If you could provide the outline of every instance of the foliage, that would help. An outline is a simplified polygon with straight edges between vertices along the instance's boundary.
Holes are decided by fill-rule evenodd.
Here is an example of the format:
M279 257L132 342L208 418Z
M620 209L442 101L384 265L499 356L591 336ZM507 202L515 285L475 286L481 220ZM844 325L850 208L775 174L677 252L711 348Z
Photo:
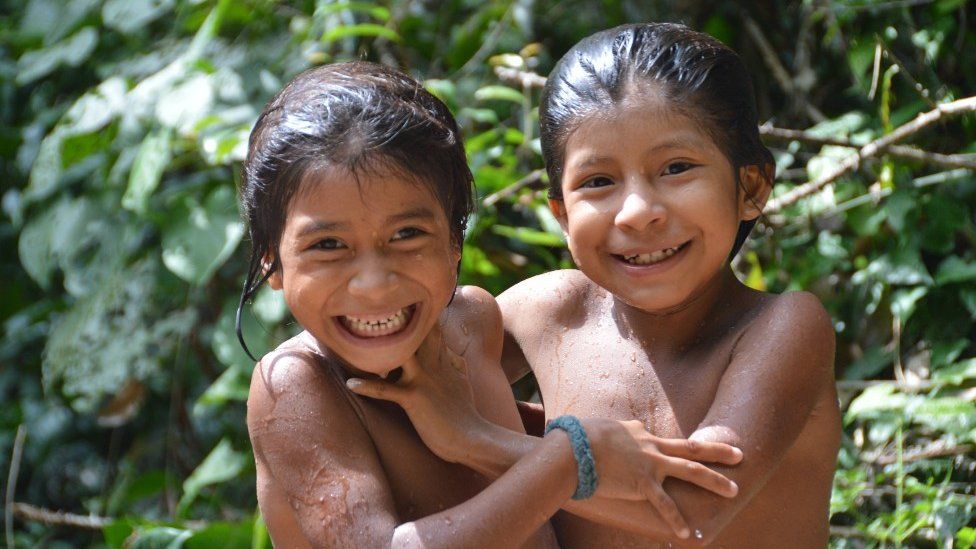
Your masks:
M462 278L497 293L521 278L570 265L558 226L545 205L537 128L538 90L499 79L495 66L545 74L569 45L595 30L633 20L681 20L715 35L742 53L754 77L763 118L777 125L863 145L926 111L976 90L965 56L976 50L974 1L958 0L907 2L812 0L782 4L551 0L446 0L438 3L223 0L35 0L0 10L0 175L4 181L0 227L1 362L0 469L8 470L16 426L28 431L15 499L57 509L116 518L96 536L18 521L15 536L22 545L195 546L268 544L254 501L253 466L242 416L251 363L237 345L232 319L248 253L233 193L250 128L262 105L294 74L316 64L362 57L404 67L449 104L459 118L483 205L471 221L464 246ZM821 297L834 318L838 339L837 372L845 411L845 437L831 505L837 547L897 544L970 546L976 538L973 445L976 441L976 179L972 170L885 153L764 221L734 264L751 286L777 291L806 288ZM779 169L778 196L802 180L818 178L854 149L799 140L771 141ZM296 331L279 296L264 290L245 313L245 335L259 353ZM947 154L976 153L976 118L971 114L945 120L909 140L920 149ZM744 21L757 21L790 82L778 81Z

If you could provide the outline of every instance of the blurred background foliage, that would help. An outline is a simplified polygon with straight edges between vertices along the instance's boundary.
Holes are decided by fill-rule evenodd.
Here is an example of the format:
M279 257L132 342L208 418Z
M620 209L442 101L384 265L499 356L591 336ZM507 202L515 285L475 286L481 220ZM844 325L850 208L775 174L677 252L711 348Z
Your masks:
M922 114L976 92L976 2L964 0L808 0L777 3L632 0L469 0L360 2L240 0L10 0L0 3L0 280L0 396L0 448L6 541L22 546L199 547L270 546L256 509L253 464L243 419L251 364L236 342L232 323L248 252L234 194L249 130L262 105L294 74L316 64L363 58L403 67L449 104L463 128L481 203L466 235L462 278L497 293L520 279L571 264L555 221L545 206L537 126L538 83L567 48L594 31L630 21L681 21L718 37L741 53L752 73L768 144L777 156L779 206L772 209L733 265L749 285L775 292L804 288L818 294L834 318L838 341L837 374L846 423L831 507L832 546L970 547L975 541L976 420L976 118L971 111L949 115L901 140L900 147L866 151L854 168L830 175L862 148ZM247 339L259 353L297 331L278 294L262 292L244 314ZM818 177L830 182L800 200L788 199L787 190ZM534 391L531 379L515 388L524 399Z

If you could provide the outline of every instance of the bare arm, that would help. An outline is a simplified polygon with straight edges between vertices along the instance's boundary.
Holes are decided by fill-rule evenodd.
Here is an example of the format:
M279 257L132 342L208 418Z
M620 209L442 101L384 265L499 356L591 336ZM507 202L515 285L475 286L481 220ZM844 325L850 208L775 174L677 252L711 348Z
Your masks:
M689 440L705 442L723 442L744 449L744 459L736 468L716 468L740 485L740 496L734 499L720 498L684 483L669 481L666 487L692 525L704 534L698 543L708 544L760 490L773 474L808 422L815 404L833 387L834 333L830 319L817 298L810 294L799 292L782 296L756 319L743 335L736 347L730 364L723 376L709 411ZM840 426L833 430L827 430L816 444L826 448L835 445ZM829 404L836 406L835 397Z
M277 532L274 525L268 526L278 542L303 536L311 546L475 547L516 545L527 540L572 493L576 484L576 467L566 435L552 432L524 461L468 502L413 522L403 522L397 517L388 482L370 439L336 385L313 359L296 352L284 352L263 361L255 368L248 404L248 426L260 472L270 476L261 480L277 485L285 497L262 499L262 510L269 516L282 516L292 509L300 532ZM291 509L278 509L286 501Z
M725 444L700 444L679 440L660 439L646 432L640 423L590 418L582 420L592 445L600 481L596 499L571 503L568 508L588 518L651 536L662 536L684 531L686 537L690 532L674 504L661 487L664 476L675 476L730 497L736 493L736 487L722 476L689 459L701 461L715 460L734 465L742 454ZM378 381L353 381L350 386L361 395L395 401L404 408L428 447L445 460L461 463L492 477L499 477L540 445L540 439L483 419L472 404L471 387L463 362L430 356L420 356L421 369L416 364L404 366L404 376L395 384ZM489 308L481 311L479 328L500 330L500 316L496 306L493 313ZM607 498L633 499L632 505L609 504ZM494 368L496 372L500 349L494 353ZM629 512L620 516L621 509Z

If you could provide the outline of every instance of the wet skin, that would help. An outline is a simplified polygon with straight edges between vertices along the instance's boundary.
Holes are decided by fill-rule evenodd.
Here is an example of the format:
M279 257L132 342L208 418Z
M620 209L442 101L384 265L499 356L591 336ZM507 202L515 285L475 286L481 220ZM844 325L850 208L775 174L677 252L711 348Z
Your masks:
M450 241L446 217L429 191L389 174L374 175L357 184L342 174L323 174L322 180L303 186L290 206L278 257L283 267L268 280L273 289L281 289L294 316L306 330L263 358L254 370L248 404L248 425L256 459L259 504L275 544L282 547L382 546L405 541L407 545L467 531L466 544L477 544L478 539L511 540L485 517L494 501L478 495L490 482L469 468L441 460L427 448L398 405L354 396L343 383L352 375L367 378L383 376L410 360L437 326L446 346L465 359L477 413L489 421L516 431L522 427L505 377L498 364L501 347L501 315L491 295L474 287L455 291L457 250ZM523 511L510 522L520 521L529 545L551 546L549 525L531 535L572 491L574 468L567 438L546 437L553 452L542 457L551 460L559 482L539 483L537 475L514 480L551 494L550 511ZM496 520L507 520L502 510L490 514ZM526 531L527 516L536 524Z
M513 381L531 369L538 380L547 420L563 414L640 420L653 435L729 443L743 450L743 461L736 467L709 466L739 484L739 495L729 500L670 477L664 486L699 537L683 542L663 536L642 537L562 512L553 520L562 547L619 547L656 545L654 541L730 547L825 547L828 537L829 497L839 442L840 420L833 380L834 335L829 317L814 296L800 292L777 296L753 291L736 280L726 261L740 220L756 218L768 192L756 166L739 170L742 187L737 189L732 165L692 120L668 111L661 99L641 94L586 120L568 139L562 187L564 198L551 204L567 235L570 251L581 270L550 273L520 283L500 296L506 331L503 365ZM623 521L639 512L629 502L610 502Z

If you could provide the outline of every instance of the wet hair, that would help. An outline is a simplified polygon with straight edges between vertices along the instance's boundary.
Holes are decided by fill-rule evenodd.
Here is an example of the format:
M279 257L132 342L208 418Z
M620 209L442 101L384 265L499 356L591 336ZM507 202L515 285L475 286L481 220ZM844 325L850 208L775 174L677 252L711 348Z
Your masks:
M725 155L733 167L736 184L740 187L739 168L758 165L760 176L772 185L765 170L775 165L772 154L762 143L758 131L758 116L752 84L744 65L736 53L713 37L674 23L646 23L620 26L591 35L578 43L561 58L551 73L542 93L540 109L541 142L550 182L549 197L562 200L562 179L567 139L587 117L620 103L631 94L652 93L667 100L668 107L696 122ZM738 252L757 221L741 221L730 258Z
M299 74L269 102L259 116L251 133L243 171L241 203L252 247L247 273L236 317L236 331L242 347L254 359L244 340L241 329L242 307L281 266L278 251L290 202L303 183L315 176L327 178L330 171L338 169L354 176L393 172L431 191L438 201L449 222L452 243L460 249L467 220L473 206L473 178L468 166L457 123L446 106L414 80L400 71L373 63L358 61L321 66Z

